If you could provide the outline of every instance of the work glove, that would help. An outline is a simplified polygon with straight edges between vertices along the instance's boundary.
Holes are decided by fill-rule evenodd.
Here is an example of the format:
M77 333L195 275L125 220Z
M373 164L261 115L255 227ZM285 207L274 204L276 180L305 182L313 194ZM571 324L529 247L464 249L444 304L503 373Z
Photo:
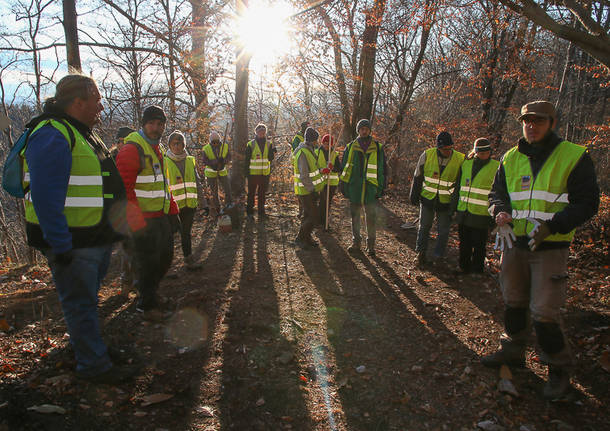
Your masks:
M73 254L72 250L68 250L68 251L60 253L55 254L54 260L58 265L67 266L72 262L73 258Z
M334 166L330 161L327 166L328 169L331 170L332 170Z
M504 251L506 251L506 248L511 249L513 246L513 244L516 240L516 236L513 231L511 226L509 224L505 224L497 227L494 231L496 234L494 249Z
M531 218L527 218L528 222L534 225L532 229L528 234L529 239L528 245L531 251L535 251L538 247L551 233L550 229L545 221L537 219Z
M322 174L326 175L330 174L330 169L328 168L324 168L321 170Z

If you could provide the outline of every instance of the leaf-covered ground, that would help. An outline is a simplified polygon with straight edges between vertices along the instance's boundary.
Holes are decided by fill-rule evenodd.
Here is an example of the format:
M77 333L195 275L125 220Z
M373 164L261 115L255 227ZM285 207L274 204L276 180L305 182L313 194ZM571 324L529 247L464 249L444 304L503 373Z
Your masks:
M610 275L608 255L608 201L599 216L580 231L572 253L569 299L564 317L578 360L570 401L548 404L540 396L545 374L534 350L527 351L527 370L513 372L511 378L519 397L498 393L498 372L480 366L479 357L496 349L502 328L502 306L496 280L498 257L489 250L489 273L483 278L454 276L457 244L452 233L449 262L419 271L414 264L415 230L400 230L403 221L416 219L416 208L405 205L405 197L394 194L385 197L379 223L377 257L346 253L351 240L346 201L336 198L330 233L316 233L321 248L306 252L291 246L298 227L294 197L278 188L269 193L269 218L265 223L243 222L237 231L222 235L210 221L200 217L194 228L196 252L204 268L199 271L185 271L179 246L169 275L162 283L161 293L171 299L177 312L167 324L144 323L135 312L135 293L120 295L117 258L101 290L100 307L106 341L122 351L125 360L143 365L135 381L116 387L88 384L74 378L74 364L55 290L46 267L5 267L0 275L0 332L0 430L165 430L469 430L496 425L508 430L605 430L610 422ZM55 413L38 412L44 404L51 405Z

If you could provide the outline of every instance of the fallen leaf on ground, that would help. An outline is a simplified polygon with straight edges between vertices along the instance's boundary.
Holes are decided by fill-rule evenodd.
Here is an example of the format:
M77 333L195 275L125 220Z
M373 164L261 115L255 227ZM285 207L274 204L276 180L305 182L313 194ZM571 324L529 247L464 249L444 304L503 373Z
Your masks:
M157 394L153 394L142 397L142 402L141 406L144 407L154 404L162 402L167 400L173 398L174 394L155 393Z
M52 413L65 414L66 410L60 406L48 404L41 404L43 405L32 406L27 408L28 411L34 411L40 413L47 414Z

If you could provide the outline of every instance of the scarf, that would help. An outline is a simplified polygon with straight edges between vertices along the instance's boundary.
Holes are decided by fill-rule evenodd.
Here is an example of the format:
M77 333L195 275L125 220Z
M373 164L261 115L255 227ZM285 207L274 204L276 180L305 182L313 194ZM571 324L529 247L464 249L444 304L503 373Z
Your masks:
M180 154L177 155L172 152L171 149L167 149L166 154L167 157L174 161L181 161L185 160L188 155L189 154L185 151L184 151Z

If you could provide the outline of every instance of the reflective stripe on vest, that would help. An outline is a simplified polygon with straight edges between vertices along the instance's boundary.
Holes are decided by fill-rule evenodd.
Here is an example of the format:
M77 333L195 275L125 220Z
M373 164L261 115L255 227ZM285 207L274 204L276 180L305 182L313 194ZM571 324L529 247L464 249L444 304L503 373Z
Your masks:
M197 188L195 174L195 158L192 156L187 156L185 160L184 173L184 178L176 164L172 159L166 156L164 159L167 172L167 178L169 182L169 188L174 200L180 209L185 207L192 208L196 208L198 204Z
M489 216L488 210L488 196L492 186L495 175L499 165L499 161L491 159L478 171L474 178L472 178L472 170L474 163L474 159L468 159L462 164L459 196L458 211L467 211L476 215Z
M332 170L328 175L322 174L323 184L326 185L328 179L331 186L337 186L339 183L339 173ZM328 164L325 158L325 154L321 148L316 149L317 159L317 165L320 170L326 168ZM333 150L332 154L331 163L335 166L337 158L337 152Z
M525 220L530 217L547 221L551 219L568 205L567 179L578 162L586 151L585 147L566 141L562 141L549 156L534 178L528 157L518 151L518 147L514 147L505 154L502 162L505 171L507 190L510 196L512 209L513 229L516 235L525 236L534 226ZM565 234L556 233L547 237L544 241L567 242L572 241L575 230Z
M260 148L258 144L254 139L246 144L252 148L251 158L249 163L249 167L250 175L270 175L270 163L268 159L269 146L267 142L265 142L264 147L262 154Z
M433 200L438 193L439 198L439 202L447 204L450 200L461 165L465 158L464 154L454 150L448 163L439 177L440 168L438 161L437 148L431 148L426 151L426 161L424 165L424 179L421 196L429 200Z
M104 198L112 198L113 195L103 195L103 176L111 175L107 172L102 172L99 159L86 140L72 125L66 123L73 133L75 141L71 152L72 160L70 174L63 212L69 227L91 227L100 223L103 214ZM55 120L47 120L38 124L31 133L30 138L42 127L49 124L60 132L66 138L66 145L70 145L70 136L65 124ZM34 224L40 224L32 202L31 191L25 195L25 216L27 221ZM24 188L30 183L30 174L25 155L26 146L22 151L24 158L24 176L22 182Z
M301 148L294 153L293 163L294 179L294 191L296 195L307 195L312 193L306 189L300 178L300 174L298 164L298 160L301 153L305 154L308 163L309 171L309 176L314 186L315 192L322 190L324 186L324 182L321 174L318 168L316 159L313 153L307 148Z
M166 215L169 211L171 199L169 188L161 162L158 158L156 153L150 145L138 132L133 132L125 138L125 143L131 143L139 146L144 154L144 164L137 176L134 191L137 198L140 209L145 212L154 212L163 210Z
M352 173L354 152L357 151L363 152L365 156L368 155L366 165L366 181L376 186L379 186L378 177L378 168L377 153L378 155L377 146L379 146L380 151L382 145L372 140L367 149L366 153L364 153L356 140L350 144L348 156L346 164L343 168L340 179L345 182L349 182Z
M215 170L210 167L206 165L204 172L205 176L209 178L214 178L218 177L218 175L227 177L228 173L226 165L219 171ZM216 160L217 158L212 145L208 143L203 149L206 156L209 160ZM220 158L226 159L228 152L228 145L222 142L220 150Z

